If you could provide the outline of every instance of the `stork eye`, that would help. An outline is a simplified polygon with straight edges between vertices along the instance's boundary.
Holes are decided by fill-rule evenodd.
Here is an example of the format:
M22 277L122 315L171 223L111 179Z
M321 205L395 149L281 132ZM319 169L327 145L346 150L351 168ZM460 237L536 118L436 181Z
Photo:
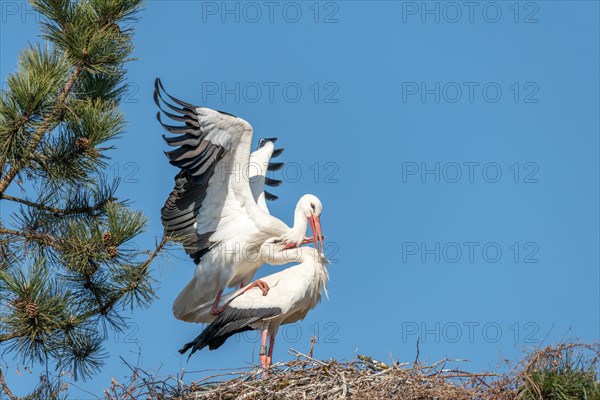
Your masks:
M317 211L315 209L315 205L311 203L311 207L313 212Z

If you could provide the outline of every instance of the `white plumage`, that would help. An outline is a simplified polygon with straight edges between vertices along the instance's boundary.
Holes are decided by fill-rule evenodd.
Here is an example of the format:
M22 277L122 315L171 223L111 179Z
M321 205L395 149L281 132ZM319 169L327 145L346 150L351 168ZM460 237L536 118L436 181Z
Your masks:
M173 305L173 312L176 318L186 321L195 321L194 310L199 305L213 300L212 313L217 314L224 309L218 306L221 295L225 287L247 286L259 267L264 264L260 248L268 239L276 238L286 245L297 246L307 241L305 237L309 220L313 229L314 241L322 242L320 223L321 203L315 196L306 195L301 198L295 209L293 229L269 214L266 204L264 187L274 149L273 141L269 141L251 156L252 127L244 120L226 113L192 105L168 95L157 78L154 99L164 115L176 121L183 122L185 126L173 126L162 124L160 111L157 116L164 129L179 136L164 139L169 145L177 148L166 153L171 163L181 169L175 178L175 187L162 210L162 220L167 234L183 242L185 250L197 264L194 276L178 296ZM264 295L269 287L262 281L257 281L252 284L261 287ZM178 105L176 106L165 101L163 93ZM172 114L161 107L161 103L177 113Z
M258 288L254 288L241 295L242 290L224 296L222 301L230 304L218 318L210 313L210 302L200 306L195 310L196 322L212 322L194 341L185 345L179 352L183 353L192 348L191 354L207 346L212 350L221 346L227 338L236 333L251 329L261 330L263 334L261 352L262 367L268 367L271 361L275 336L281 324L293 323L302 319L321 301L321 293L326 290L328 275L326 267L327 262L322 253L310 247L295 248L286 250L283 245L269 241L260 248L264 258L271 264L277 265L292 262L300 263L262 279L270 285L270 292L264 297ZM266 350L267 335L271 337L268 354Z

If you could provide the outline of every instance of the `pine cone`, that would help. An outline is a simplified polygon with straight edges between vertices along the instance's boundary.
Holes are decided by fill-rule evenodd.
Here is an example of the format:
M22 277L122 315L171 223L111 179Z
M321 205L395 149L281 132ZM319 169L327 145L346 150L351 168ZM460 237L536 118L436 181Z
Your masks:
M82 152L87 150L88 149L90 144L90 140L87 138L78 138L75 142L75 146L76 146L78 150Z
M33 319L37 317L39 313L39 308L34 302L30 301L28 301L25 306L25 311L28 317L28 318Z
M113 244L113 236L111 232L108 231L103 233L102 238L103 242L108 245Z
M21 310L24 308L25 308L26 303L27 302L21 299L15 299L13 302L15 308Z
M116 258L119 254L118 249L116 246L109 246L107 250L109 257L112 259Z

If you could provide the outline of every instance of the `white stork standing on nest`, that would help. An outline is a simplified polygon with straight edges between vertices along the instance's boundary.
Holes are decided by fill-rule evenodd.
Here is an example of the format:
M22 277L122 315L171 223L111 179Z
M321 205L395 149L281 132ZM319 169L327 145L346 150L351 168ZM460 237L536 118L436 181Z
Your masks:
M308 312L320 302L322 290L327 296L326 285L328 274L326 267L327 261L322 253L310 247L287 248L277 240L269 240L263 245L261 251L263 257L269 264L280 265L292 262L301 263L262 279L271 287L266 297L256 288L250 290L243 288L236 292L227 294L221 300L229 305L218 317L210 316L210 303L196 310L197 322L212 321L194 341L187 343L180 351L181 355L191 349L190 355L207 346L211 350L218 349L231 335L253 329L262 331L261 340L260 355L263 368L268 368L271 363L275 337L280 325L292 323L304 319ZM269 346L267 352L267 338L269 338Z
M250 156L253 127L244 120L227 113L196 106L177 99L166 93L160 80L156 78L154 100L164 115L185 125L173 126L164 124L158 111L157 118L163 127L177 137L164 138L168 145L178 148L166 153L170 163L182 170L175 176L175 186L161 211L165 233L183 242L185 250L197 265L193 278L184 288L174 302L173 311L176 318L186 321L194 321L193 308L212 300L211 314L220 314L227 305L218 306L223 290L228 287L246 286L246 290L259 286L265 296L270 287L263 281L258 280L247 286L256 272L264 263L260 250L262 244L268 239L275 238L288 247L294 247L313 240L323 248L320 218L322 204L314 195L305 195L298 201L294 215L294 227L290 227L269 213L264 200L273 196L264 191L264 184L279 184L265 177L266 171L281 168L283 164L270 163L270 158L282 151L274 149L273 140L262 141L262 147ZM312 240L305 237L309 221L313 232ZM172 114L161 107L161 102L176 114ZM171 104L165 100L163 93L175 104Z

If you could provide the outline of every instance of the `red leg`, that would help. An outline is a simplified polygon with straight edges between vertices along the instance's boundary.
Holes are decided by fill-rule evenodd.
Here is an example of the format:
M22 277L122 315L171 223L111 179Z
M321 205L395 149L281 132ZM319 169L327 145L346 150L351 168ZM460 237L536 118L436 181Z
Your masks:
M269 287L267 283L261 280L256 280L250 284L247 288L243 290L240 294L242 294L251 289L255 287L259 287L262 291L263 292L263 296L266 296L270 288Z
M287 244L284 248L284 250L295 248L307 244L316 242L314 237L307 237L298 245L297 245L294 243ZM325 237L320 237L323 238Z
M218 307L219 301L220 301L223 290L220 290L217 295L214 301L210 311L212 315L218 315L223 312L223 311L227 306L227 304L223 305L222 307Z
M275 335L272 334L270 337L268 353L267 358L267 368L269 368L271 366L272 362L272 356L274 347Z
M261 362L262 368L266 370L268 368L267 361L268 360L267 355L267 347L266 345L268 330L266 327L262 332L262 339L259 353Z
M301 245L304 245L310 243L314 243L315 241L316 240L312 237L308 238L305 238L301 243Z

